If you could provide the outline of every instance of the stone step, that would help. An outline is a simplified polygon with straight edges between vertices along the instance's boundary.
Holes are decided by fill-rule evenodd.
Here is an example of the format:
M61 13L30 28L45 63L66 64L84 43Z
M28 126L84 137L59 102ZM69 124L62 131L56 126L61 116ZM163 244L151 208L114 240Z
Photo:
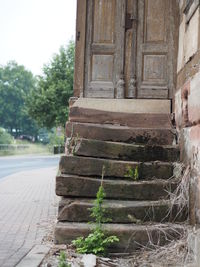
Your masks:
M138 170L138 179L150 179L152 178L167 179L173 176L173 163L155 161L153 162L141 162L123 161L103 159L86 157L70 156L66 156L61 156L59 167L61 173L72 174L76 175L89 176L101 176L103 168L105 169L104 176L106 177L130 179L135 180L135 178L131 177L131 173L136 169Z
M114 180L104 179L103 184L107 199L119 199L142 200L157 200L169 197L168 196L168 192L174 192L179 182L175 180L167 180L137 181L137 182L122 180ZM63 174L56 177L56 193L58 196L73 197L78 197L95 198L100 185L101 185L101 180L96 178L84 177L80 176L68 175Z
M187 220L187 214L183 212L179 213L178 207L176 206L170 207L170 200L148 201L144 201L104 200L102 207L105 209L105 213L107 218L111 219L110 223L135 223L140 224L144 222L179 222ZM64 198L59 202L58 221L79 222L84 222L93 221L93 219L90 215L91 213L90 209L93 207L94 199L83 199L75 198L77 199L69 198Z
M66 127L66 136L70 138L72 136L81 138L98 140L107 141L120 142L131 143L144 144L155 145L153 144L160 145L172 145L173 141L175 138L175 131L170 128L166 129L160 128L161 124L158 128L154 129L143 127L145 128L140 128L124 126L105 124L80 123L80 122L67 122Z
M112 245L109 250L111 252L121 252L125 253L132 252L143 247L151 248L155 248L153 244L157 246L162 246L173 240L180 238L184 232L184 227L180 225L176 224L167 224L151 225L119 224L105 224L104 228L108 235L115 235L119 238L119 242ZM55 244L70 244L72 240L73 240L79 237L86 236L89 234L94 226L90 224L86 223L77 223L59 222L55 227Z
M173 162L179 160L179 151L178 147L173 146L145 145L136 145L128 144L124 143L110 142L95 140L81 139L77 139L74 143L73 151L74 155L91 157L100 158L117 159L124 160L143 161L141 162L148 161L166 161Z
M90 123L107 124L115 124L123 126L135 127L144 128L142 127L154 129L162 127L163 128L167 129L172 127L171 119L171 115L170 114L152 113L136 113L114 112L110 112L103 110L99 110L83 108L77 106L73 106L70 108L69 117L69 121L74 122Z
M83 97L85 98L70 98L70 106L82 108L101 110L103 110L107 112L112 112L135 113L149 113L170 114L171 112L171 100L163 99L103 99L103 100L99 98L87 98Z

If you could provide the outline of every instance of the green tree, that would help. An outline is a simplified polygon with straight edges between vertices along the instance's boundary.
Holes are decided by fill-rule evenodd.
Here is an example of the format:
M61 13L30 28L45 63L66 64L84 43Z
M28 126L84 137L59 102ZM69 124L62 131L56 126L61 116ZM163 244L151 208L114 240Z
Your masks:
M13 133L13 129L17 130L16 131L16 135L23 134L28 134L35 135L37 131L37 127L35 123L29 116L27 110L25 106L25 100L30 91L35 87L36 81L31 72L26 70L23 65L19 65L14 61L10 61L6 66L0 66L0 125L5 128L11 133Z
M13 141L13 137L2 128L0 128L0 144L11 144Z
M27 103L28 110L31 117L35 119L40 126L50 129L57 126L64 126L68 116L68 99L72 96L73 92L73 83L74 61L74 42L70 41L66 47L61 47L58 54L55 54L49 64L44 65L43 70L43 75L38 78L38 83L36 87L31 92L28 98Z
M58 135L57 129L59 128L55 129L57 128L53 128L49 134L49 142L51 146L55 146L53 145L60 146L64 146L65 137L64 133L64 129L62 128L61 127L61 131Z

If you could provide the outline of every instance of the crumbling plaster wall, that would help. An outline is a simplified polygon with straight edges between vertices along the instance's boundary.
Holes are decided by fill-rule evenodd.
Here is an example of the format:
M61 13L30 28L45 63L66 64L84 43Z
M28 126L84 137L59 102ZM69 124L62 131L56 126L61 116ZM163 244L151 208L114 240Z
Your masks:
M192 1L196 4L196 8L188 20L188 15L184 13L186 5L186 0L179 0L180 14L179 39L177 71L177 90L175 94L175 113L176 123L179 135L179 140L181 147L181 159L187 164L191 165L191 175L190 198L190 219L192 224L200 224L200 1Z

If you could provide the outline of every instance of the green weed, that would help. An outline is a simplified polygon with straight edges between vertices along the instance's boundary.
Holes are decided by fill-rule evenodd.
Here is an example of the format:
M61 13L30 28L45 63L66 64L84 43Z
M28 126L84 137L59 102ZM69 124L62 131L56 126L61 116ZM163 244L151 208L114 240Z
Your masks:
M61 251L60 254L59 258L59 262L58 267L71 267L71 264L67 263L66 255L64 251Z
M105 210L102 206L104 199L106 196L105 191L103 185L103 180L105 172L105 167L103 166L102 172L102 176L101 185L96 195L96 199L94 202L94 206L90 209L91 213L91 217L94 218L95 222L95 226L91 233L85 238L84 237L80 237L73 241L72 240L72 244L76 247L77 252L83 254L87 254L91 253L97 255L105 255L107 254L107 250L108 248L112 243L119 242L119 240L117 236L107 236L107 235L103 229L103 225L102 224L106 222L111 221L112 220L105 215Z
M139 179L139 170L137 165L135 169L130 167L130 165L127 169L127 174L126 172L125 177L130 178L136 181Z

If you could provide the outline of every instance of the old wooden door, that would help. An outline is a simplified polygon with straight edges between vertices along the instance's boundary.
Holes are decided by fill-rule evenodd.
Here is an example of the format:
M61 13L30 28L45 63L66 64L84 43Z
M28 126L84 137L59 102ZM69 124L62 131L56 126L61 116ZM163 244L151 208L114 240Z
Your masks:
M138 14L137 37L137 69L136 73L137 85L137 98L156 98L171 99L174 87L174 77L176 61L175 46L175 38L176 40L175 31L176 15L175 11L177 5L177 1L171 0L138 0Z
M173 11L177 1L171 0L87 0L86 44L85 53L84 86L83 97L111 98L154 98L171 99L174 87L174 77L176 61L175 48L175 19Z
M123 75L124 57L124 34L125 12L125 4L126 0L88 0L87 5L87 22L86 45L86 56L85 60L86 64L85 69L85 85L84 96L89 97L112 98L117 97L124 98L123 90L120 91L123 85L120 88L121 75ZM116 92L116 84L119 83L119 92Z

